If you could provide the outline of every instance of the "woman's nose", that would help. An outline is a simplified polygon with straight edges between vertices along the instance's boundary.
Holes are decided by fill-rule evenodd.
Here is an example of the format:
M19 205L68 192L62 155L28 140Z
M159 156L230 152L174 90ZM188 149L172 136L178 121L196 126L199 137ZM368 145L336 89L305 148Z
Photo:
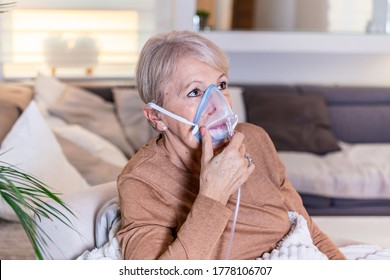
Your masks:
M208 110L207 114L210 115L214 114L215 113L217 109L216 106L210 106L210 108Z

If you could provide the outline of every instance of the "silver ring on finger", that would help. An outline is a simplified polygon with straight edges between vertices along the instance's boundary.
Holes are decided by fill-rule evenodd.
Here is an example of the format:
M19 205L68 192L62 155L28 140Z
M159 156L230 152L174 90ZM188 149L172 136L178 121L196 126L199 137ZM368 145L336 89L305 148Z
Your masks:
M253 160L251 156L247 155L243 156L247 159L248 163L248 167L249 167L253 164Z

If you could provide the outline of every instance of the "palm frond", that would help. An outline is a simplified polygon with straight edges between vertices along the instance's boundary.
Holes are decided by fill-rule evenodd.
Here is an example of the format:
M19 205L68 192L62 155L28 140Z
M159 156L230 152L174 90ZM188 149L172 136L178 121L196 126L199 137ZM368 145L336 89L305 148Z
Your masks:
M34 177L12 166L0 161L0 196L14 211L24 229L31 243L35 253L38 259L43 259L44 253L48 243L52 240L42 229L34 218L35 217L40 221L42 217L52 220L57 220L74 230L76 230L73 225L67 214L76 217L71 210L59 197L59 193L52 192L48 186ZM55 207L48 201L54 201L56 205Z

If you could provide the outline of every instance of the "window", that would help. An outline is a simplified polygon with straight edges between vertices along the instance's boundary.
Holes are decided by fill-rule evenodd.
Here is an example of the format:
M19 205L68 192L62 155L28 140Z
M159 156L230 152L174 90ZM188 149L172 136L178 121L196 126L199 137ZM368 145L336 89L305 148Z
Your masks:
M172 29L171 0L115 1L88 0L80 1L71 0L64 3L52 3L57 1L26 1L18 1L18 7L0 18L0 37L1 43L0 52L3 58L2 70L4 78L26 78L33 77L39 72L55 75L61 77L123 77L128 78L134 75L134 69L140 49L147 38L155 33Z

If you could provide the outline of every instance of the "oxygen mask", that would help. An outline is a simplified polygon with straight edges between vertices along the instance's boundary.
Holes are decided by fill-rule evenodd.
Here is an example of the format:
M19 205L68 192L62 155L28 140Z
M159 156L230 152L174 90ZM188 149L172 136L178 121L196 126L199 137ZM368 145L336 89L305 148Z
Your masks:
M234 129L237 124L238 120L237 115L234 114L221 91L214 85L210 85L205 91L197 110L194 120L194 124L195 124L199 127L203 126L208 129L212 137L213 142L219 142L225 140L228 136L232 136ZM193 132L196 138L201 142L201 137L198 130L194 133L195 128L194 126Z
M193 122L191 122L182 117L172 113L153 103L148 103L147 105L173 118L186 124L193 126L192 133L200 143L201 141L201 137L199 131L199 127L203 126L208 129L212 137L213 144L217 144L223 141L228 137L233 135L234 129L238 123L238 119L237 115L233 113L222 92L218 89L216 85L212 84L207 88L202 97L196 112Z

